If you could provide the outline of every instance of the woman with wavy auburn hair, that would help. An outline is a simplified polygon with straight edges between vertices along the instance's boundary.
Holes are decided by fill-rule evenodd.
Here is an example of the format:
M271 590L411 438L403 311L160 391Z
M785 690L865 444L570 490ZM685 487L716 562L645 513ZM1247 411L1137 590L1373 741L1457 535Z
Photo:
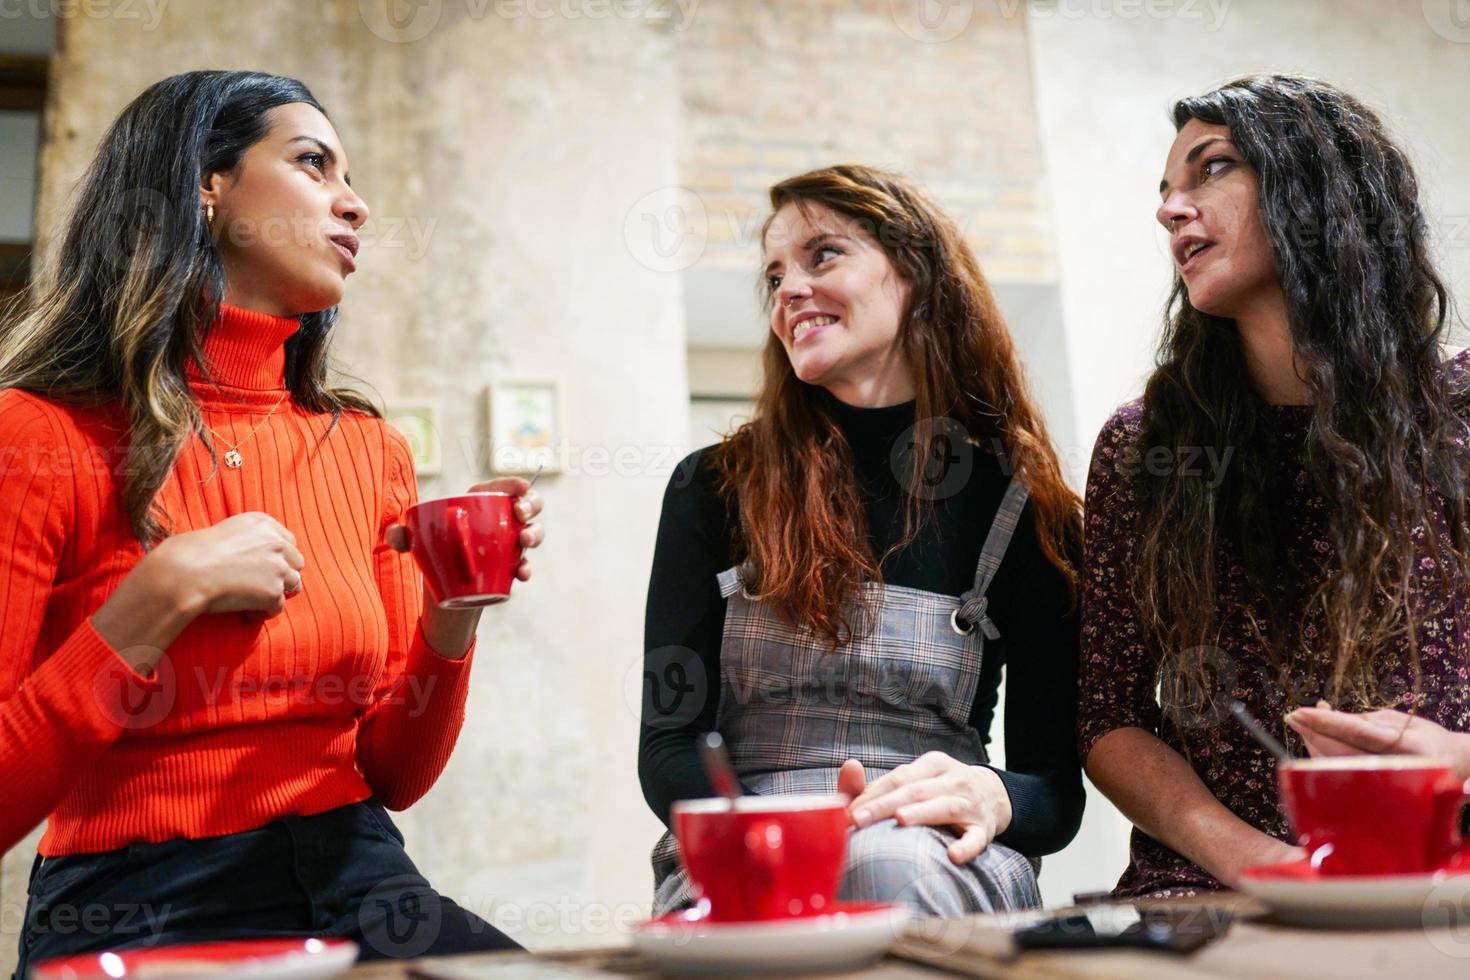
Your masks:
M0 852L47 819L30 882L18 970L57 955L207 940L287 936L352 937L367 958L514 946L506 936L433 890L416 869L387 810L407 808L433 786L452 752L462 721L479 612L439 609L403 548L398 521L417 496L411 450L363 396L329 383L328 349L368 208L348 180L348 156L325 112L300 81L256 72L198 71L162 79L129 103L106 134L84 179L54 267L31 304L0 331L0 600L6 619L0 635ZM481 485L514 493L527 521L541 509L524 480ZM533 524L521 540L535 547L543 533Z
M1470 775L1470 636L1467 621L1467 355L1445 358L1446 293L1429 257L1426 225L1413 168L1370 107L1329 84L1295 76L1254 76L1174 105L1176 137L1165 162L1157 220L1169 233L1176 274L1166 331L1142 398L1118 409L1098 438L1087 489L1080 750L1091 778L1135 824L1131 862L1117 888L1120 895L1183 894L1234 886L1246 867L1302 858L1277 803L1274 759L1229 715L1230 700L1239 699L1297 754L1403 751L1442 756Z
M675 800L712 795L696 754L701 733L720 731L748 794L847 793L853 833L842 894L847 899L901 901L929 914L953 915L1039 904L1033 859L1064 847L1079 826L1084 798L1073 738L1078 624L1073 595L1080 544L1078 500L1065 484L1040 415L1032 403L1009 335L972 253L953 223L918 189L900 177L858 166L836 166L775 184L762 237L770 328L755 417L719 445L686 458L665 494L648 598L640 775L648 805L667 824ZM668 834L654 850L658 913L694 900ZM990 766L986 750L1003 665L1006 670L1006 770Z

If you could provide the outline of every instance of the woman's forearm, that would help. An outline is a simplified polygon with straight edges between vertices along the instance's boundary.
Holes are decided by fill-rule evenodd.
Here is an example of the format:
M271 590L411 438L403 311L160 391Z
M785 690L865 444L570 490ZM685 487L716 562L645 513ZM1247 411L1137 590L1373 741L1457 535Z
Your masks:
M159 556L170 544L166 541L144 559L127 575L108 599L91 617L92 628L141 676L149 676L165 651L202 611L204 597L195 590L181 586L171 575L167 563Z
M1116 729L1098 740L1086 758L1086 773L1123 814L1144 832L1194 862L1229 887L1235 887L1243 868L1288 858L1297 850L1248 824L1220 802L1210 791L1182 755L1152 734L1138 727Z
M465 657L476 635L481 613L481 609L459 610L447 610L439 607L431 593L425 588L421 626L425 640L433 651L440 656L450 660L460 660Z
M1079 769L1020 772L1013 770L994 770L1008 793L1013 813L1008 827L997 835L996 840L1028 856L1042 856L1059 852L1074 839L1079 828L1085 805L1085 795Z

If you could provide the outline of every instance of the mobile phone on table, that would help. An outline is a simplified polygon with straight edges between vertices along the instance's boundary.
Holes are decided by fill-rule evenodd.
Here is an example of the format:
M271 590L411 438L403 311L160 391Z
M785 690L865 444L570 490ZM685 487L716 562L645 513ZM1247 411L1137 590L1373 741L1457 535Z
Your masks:
M1020 950L1123 947L1153 949L1181 953L1193 951L1224 935L1233 917L1228 909L1209 905L1149 905L1141 907L1130 903L1108 903L1084 908L1061 910L1040 922L1017 929L1012 935L1015 946Z

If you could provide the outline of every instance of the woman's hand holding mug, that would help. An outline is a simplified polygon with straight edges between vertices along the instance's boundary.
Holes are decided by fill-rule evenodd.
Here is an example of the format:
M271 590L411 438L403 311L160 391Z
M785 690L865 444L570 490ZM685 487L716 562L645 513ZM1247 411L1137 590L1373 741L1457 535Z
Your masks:
M466 654L473 639L482 609L478 607L460 608L444 608L426 580L425 589L423 627L426 640L437 653L450 659L460 659ZM516 519L521 525L515 543L518 550L538 547L544 539L544 527L535 522L543 507L542 499L522 477L503 477L474 485L468 490L469 494L504 494L514 498L513 510ZM387 529L386 540L397 552L413 551L413 534L407 525L396 524ZM531 570L528 561L522 556L513 570L514 578L523 581L530 580Z

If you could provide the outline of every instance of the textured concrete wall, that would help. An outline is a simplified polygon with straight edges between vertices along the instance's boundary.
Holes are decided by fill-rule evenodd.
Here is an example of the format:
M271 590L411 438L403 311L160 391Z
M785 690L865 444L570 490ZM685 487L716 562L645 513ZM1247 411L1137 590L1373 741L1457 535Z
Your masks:
M444 476L422 482L425 496L455 492L488 474L484 390L494 377L549 377L561 381L565 418L565 472L539 481L547 502L548 543L534 555L535 580L485 616L464 734L445 775L426 798L401 817L411 854L439 889L536 947L563 942L607 942L616 921L644 913L652 884L645 857L660 828L642 803L635 772L637 710L623 690L641 655L642 606L662 487L688 436L680 277L642 264L623 227L638 198L676 180L677 96L670 24L656 16L532 16L525 8L451 3L404 8L434 15L431 21L388 22L377 4L348 0L311 4L272 0L257 4L168 4L155 28L113 18L77 18L63 23L38 225L53 229L105 126L132 96L166 73L194 68L260 68L303 78L332 114L351 160L354 182L375 213L343 309L337 352L349 370L384 395L439 396L443 402ZM0 917L0 972L7 972L32 848L18 846L6 859L7 915Z
M537 577L511 604L486 616L467 730L441 784L402 819L413 855L442 888L535 947L565 940L608 941L609 914L638 913L652 887L645 854L660 829L643 804L636 780L636 705L623 696L625 678L640 666L643 598L662 488L688 434L679 276L642 265L624 233L625 218L647 191L676 180L677 91L668 25L657 21L477 17L446 3L442 21L423 40L361 46L354 137L377 157L375 187L386 211L434 229L426 258L392 257L348 305L348 314L378 326L351 347L374 377L395 378L404 394L440 394L461 413L446 421L446 473L437 490L458 489L486 470L479 397L488 378L547 375L560 379L567 421L566 474L541 480L548 500L548 543L536 557Z

